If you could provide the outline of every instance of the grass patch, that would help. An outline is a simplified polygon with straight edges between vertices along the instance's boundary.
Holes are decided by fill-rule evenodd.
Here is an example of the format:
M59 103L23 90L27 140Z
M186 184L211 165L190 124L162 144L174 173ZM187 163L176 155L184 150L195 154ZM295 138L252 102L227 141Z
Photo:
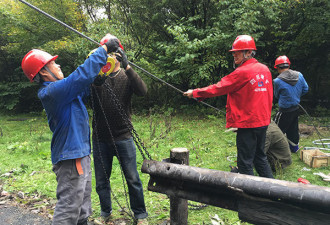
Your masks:
M152 114L147 116L143 115L133 115L133 123L140 137L144 142L153 159L159 161L169 157L170 149L177 147L184 147L190 149L190 165L193 166L226 171L229 171L229 165L235 165L234 161L236 153L235 134L231 132L225 133L225 121L224 116L206 116L202 118L195 116L167 115ZM12 177L0 177L0 182L6 191L14 192L23 191L26 196L40 195L50 199L56 199L56 180L52 168L50 150L51 133L47 124L47 119L43 113L39 115L25 115L13 116L1 115L0 122L0 175L13 170ZM312 174L316 172L330 173L329 167L317 168L310 168L301 161L298 154L293 154L293 164L276 175L277 179L297 182L297 178L302 177L317 185L330 187L330 183L324 181L319 177ZM169 199L164 195L147 191L147 185L150 175L139 173L144 187L146 206L149 213L150 224L159 224L169 217ZM211 224L211 218L217 214L225 224L245 224L239 221L236 212L210 206L200 210L189 210L189 224ZM114 159L113 173L111 177L112 189L122 206L127 207L118 161ZM93 217L97 217L100 213L99 200L95 190L95 180L93 176L92 206L94 212ZM324 126L320 131L324 138L329 138L328 118L316 118L313 123ZM311 141L319 139L315 131L312 135L301 137L300 146L310 147L315 146ZM113 202L114 218L129 217L120 213L118 204ZM138 170L140 170L143 160L141 155L137 153ZM301 123L310 124L308 117L301 117ZM311 171L305 171L305 167Z

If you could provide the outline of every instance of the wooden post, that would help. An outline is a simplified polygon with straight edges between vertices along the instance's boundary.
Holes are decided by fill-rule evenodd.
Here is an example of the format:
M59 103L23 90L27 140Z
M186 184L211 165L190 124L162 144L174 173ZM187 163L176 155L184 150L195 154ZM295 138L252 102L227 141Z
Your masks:
M172 197L170 197L170 224L173 225L187 225L188 223L188 201L184 199ZM173 148L170 153L170 160L172 163L189 165L189 150L185 148ZM180 184L179 187L180 189Z

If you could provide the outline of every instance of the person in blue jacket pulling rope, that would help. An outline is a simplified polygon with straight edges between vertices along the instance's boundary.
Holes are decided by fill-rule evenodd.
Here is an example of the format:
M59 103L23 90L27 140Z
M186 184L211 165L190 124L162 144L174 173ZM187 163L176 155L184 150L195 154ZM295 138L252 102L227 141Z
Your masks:
M22 68L24 73L31 82L39 83L38 97L41 101L47 115L49 127L53 134L51 144L51 158L53 166L53 170L56 175L57 185L57 201L52 222L53 225L87 225L87 221L92 212L91 205L91 170L90 166L91 160L90 156L91 152L89 119L87 110L83 102L89 94L89 88L103 66L107 63L108 53L116 51L119 47L118 41L114 39L109 39L105 44L100 47L81 65L73 72L65 78L59 65L54 61L59 57L50 54L42 50L34 49L28 52L24 57L22 61Z

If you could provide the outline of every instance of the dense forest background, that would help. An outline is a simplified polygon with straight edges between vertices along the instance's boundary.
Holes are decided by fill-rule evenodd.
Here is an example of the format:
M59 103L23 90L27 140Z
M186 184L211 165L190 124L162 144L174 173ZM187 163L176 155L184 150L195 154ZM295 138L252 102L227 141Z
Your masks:
M217 82L220 78L233 71L233 61L229 50L237 35L246 34L253 36L257 46L257 59L268 66L275 78L278 74L273 68L275 59L280 55L288 55L292 64L292 69L302 72L310 87L308 95L303 98L302 104L310 109L317 109L321 107L329 107L330 85L329 49L330 1L324 0L157 0L28 0L32 4L95 40L99 41L107 32L117 36L123 44L129 60L183 91L192 88L201 87ZM57 61L61 66L64 74L68 75L83 62L89 52L97 46L39 13L17 0L0 0L0 110L14 112L26 112L41 111L42 107L36 95L38 85L29 83L21 68L21 60L28 51L34 48L42 49L54 55L59 55ZM147 83L149 90L148 97L141 99L135 99L137 108L142 110L154 107L172 107L180 110L194 103L175 91L152 79L141 71L135 69ZM208 99L207 102L222 109L225 104L225 95L223 97Z

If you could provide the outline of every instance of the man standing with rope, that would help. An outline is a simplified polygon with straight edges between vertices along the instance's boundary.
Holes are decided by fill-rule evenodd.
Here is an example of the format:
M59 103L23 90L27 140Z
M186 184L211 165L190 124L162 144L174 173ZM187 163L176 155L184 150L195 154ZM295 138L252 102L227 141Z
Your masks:
M115 50L119 47L119 43L112 39L97 49L98 50L65 79L59 65L54 62L58 56L53 56L48 53L38 49L34 49L27 53L22 61L22 68L24 73L31 82L36 82L40 84L38 95L47 114L49 126L53 133L51 145L51 157L53 166L53 170L56 175L57 185L57 191L56 195L58 200L56 205L52 223L54 225L87 225L87 221L92 211L91 206L91 182L90 155L91 151L90 140L90 131L88 113L84 103L84 99L89 93L89 86L97 76L101 68L106 64L107 56L107 52L111 52Z
M132 136L131 111L131 101L132 95L143 96L147 94L147 88L145 84L138 74L129 66L126 54L121 46L116 52L111 55L115 60L115 66L113 72L104 79L95 80L92 89L92 102L94 111L93 124L93 152L96 182L96 190L99 196L101 208L101 221L106 223L109 219L112 212L111 189L109 181L112 169L113 157L116 156L119 162L127 183L131 208L138 225L148 225L147 218L148 214L145 206L142 183L137 170L136 157L136 147ZM106 41L108 40L101 40L101 44ZM120 66L121 61L122 69Z
M273 178L272 172L267 160L264 150L266 131L271 119L271 114L273 95L272 78L269 69L264 65L258 62L254 57L256 49L255 43L252 37L248 35L240 35L235 40L230 51L233 55L234 59L234 63L238 66L232 73L222 78L218 83L202 88L188 90L184 95L190 98L196 98L203 99L227 94L227 109L226 118L227 122L226 127L229 128L231 127L238 128L236 138L237 152L237 164L239 172L243 174L254 175L253 166L254 165L259 175L263 177Z
M308 92L308 85L303 76L300 72L296 71L290 69L290 62L287 56L283 55L278 57L275 61L274 68L278 70L279 75L274 81L274 97L278 99L279 110L276 114L274 119L275 123L279 126L283 133L287 136L289 143L290 149L292 153L296 153L299 149L299 129L298 125L299 107L300 100L301 96Z

